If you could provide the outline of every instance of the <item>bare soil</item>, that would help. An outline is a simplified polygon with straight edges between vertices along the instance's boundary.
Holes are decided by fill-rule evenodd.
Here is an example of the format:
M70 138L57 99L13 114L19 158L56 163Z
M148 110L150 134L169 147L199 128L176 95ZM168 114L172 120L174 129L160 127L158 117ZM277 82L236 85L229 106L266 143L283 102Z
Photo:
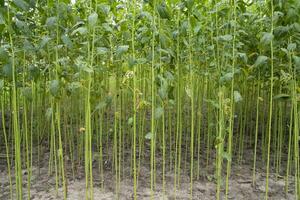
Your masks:
M232 174L230 180L230 190L228 199L241 200L255 200L264 199L265 187L265 172L263 165L257 167L256 180L256 185L252 186L252 151L245 151L244 159L239 165L235 161L232 167ZM126 159L124 159L122 178L118 194L115 188L115 178L113 169L109 164L110 160L105 160L104 179L100 179L98 164L95 157L94 168L94 199L99 200L108 200L113 199L128 200L133 199L133 182L130 173L130 153L125 153ZM174 173L167 164L166 169L165 177L166 183L165 192L163 192L162 179L162 162L161 156L158 152L156 159L156 183L154 197L155 200L165 199L170 200L175 199L182 200L186 200L190 199L190 180L188 172L189 166L186 164L186 172L182 171L180 182L180 186L174 192ZM44 154L43 159L40 163L40 170L35 164L32 170L31 189L31 199L36 200L46 200L63 199L63 193L61 185L57 195L55 189L55 175L48 176L48 154ZM216 199L216 186L214 176L214 165L212 161L208 170L205 166L201 166L199 178L194 180L193 189L193 199L198 200L212 200ZM75 179L72 178L71 165L67 162L66 170L68 179L68 200L81 200L85 199L85 182L84 169L81 167L76 170ZM284 190L285 186L285 180L283 176L276 176L271 168L272 173L270 174L269 185L269 199L274 200L294 200L293 189L294 186L292 177L290 177L289 193L287 195ZM150 199L151 194L150 185L150 168L148 155L151 153L146 151L146 156L141 165L139 173L138 184L138 199L145 200ZM10 198L9 181L5 158L0 158L0 200L6 200ZM23 173L24 200L27 196L27 186L26 182L27 176L26 168L24 168ZM224 162L223 167L225 181L226 165ZM101 189L101 181L104 185ZM205 163L204 159L201 163ZM225 182L224 183L223 188L225 188ZM184 167L184 161L182 166Z

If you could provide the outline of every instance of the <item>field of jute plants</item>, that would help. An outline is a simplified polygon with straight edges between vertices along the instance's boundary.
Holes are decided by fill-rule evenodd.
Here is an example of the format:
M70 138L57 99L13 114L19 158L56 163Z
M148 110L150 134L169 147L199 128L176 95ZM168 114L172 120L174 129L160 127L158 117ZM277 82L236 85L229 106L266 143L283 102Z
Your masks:
M85 199L89 200L106 199L176 199L180 200L197 199L235 199L240 200L269 199L276 200L287 199L300 200L300 161L299 156L300 134L300 19L300 0L0 0L0 188L0 199L6 200L39 199Z

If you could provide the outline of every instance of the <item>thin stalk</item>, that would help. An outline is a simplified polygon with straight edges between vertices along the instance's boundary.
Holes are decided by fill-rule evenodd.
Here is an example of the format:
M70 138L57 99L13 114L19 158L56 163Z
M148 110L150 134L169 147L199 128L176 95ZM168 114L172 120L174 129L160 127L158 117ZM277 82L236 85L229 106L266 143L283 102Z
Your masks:
M11 51L11 56L12 78L12 104L13 126L14 139L15 155L15 170L16 192L16 198L19 200L23 199L22 184L22 175L21 156L21 138L20 133L19 120L18 118L19 114L17 102L17 85L16 87L17 79L16 73L15 58L15 54L13 38L12 33L13 32L9 31L9 39ZM9 24L11 24L10 11L10 5L8 2L7 9L7 19L9 20Z
M236 54L236 48L235 50L236 42L236 28L237 24L235 23L233 29L232 51L232 67L231 71L232 75L231 83L230 98L230 109L229 124L228 143L228 149L227 151L229 155L229 159L227 159L227 170L226 181L225 198L226 200L228 199L229 187L229 180L231 172L232 154L232 140L233 136L234 118L234 78L235 70L236 58L235 60ZM237 1L233 0L233 19L236 23L237 20L236 11L236 2Z
M137 111L136 113L137 105L137 101L136 103L137 98L136 94L137 90L137 68L135 65L134 69L133 84L133 180L134 184L133 188L134 192L134 200L138 199L137 198L137 181L136 154L136 142L137 132L136 128L137 124ZM136 9L135 11L136 5L136 1L134 0L132 2L133 6L132 15L132 19L131 38L132 58L134 61L135 59L135 21Z
M155 30L156 18L155 13L156 5L155 0L153 1L152 22L152 28L154 29L152 34L151 51L152 49L151 69L151 135L152 133L151 142L151 157L150 161L151 165L151 178L150 183L151 195L151 199L153 199L154 191L154 180L155 156L154 158L155 152L155 94L156 96L155 91Z
M257 91L256 108L256 116L255 129L255 133L254 150L253 166L252 175L252 181L253 187L256 183L256 165L257 157L256 159L257 153L257 148L258 136L259 120L259 109L260 93L260 74L259 76L257 86Z
M5 101L4 92L3 90L1 97L1 113L2 123L4 138L6 153L6 158L8 174L9 182L10 195L10 199L13 200L13 188L12 184L11 167L10 158L8 142L6 126L5 112L4 107Z
M267 167L266 178L266 185L265 198L266 200L268 199L269 183L270 157L270 148L272 128L272 120L273 102L273 91L274 67L274 59L273 44L273 40L272 38L270 43L271 57L271 67L270 71L271 75L270 86L270 91L269 110L268 129L267 138L268 136L267 147L267 162L266 169ZM270 33L273 34L274 25L273 24L273 0L271 0L271 28Z

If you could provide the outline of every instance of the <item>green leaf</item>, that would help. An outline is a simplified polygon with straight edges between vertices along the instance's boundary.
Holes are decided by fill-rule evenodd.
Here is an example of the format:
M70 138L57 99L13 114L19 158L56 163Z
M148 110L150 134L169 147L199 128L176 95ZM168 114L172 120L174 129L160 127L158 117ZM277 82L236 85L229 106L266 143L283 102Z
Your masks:
M42 41L40 43L39 48L43 49L42 48L51 40L51 38L47 36L43 36Z
M222 155L222 157L228 161L231 161L231 155L229 153L225 152L223 152Z
M3 24L5 24L5 19L0 11L0 25Z
M165 54L169 55L171 53L169 51L164 49L160 48L161 49L157 50L163 54Z
M218 37L219 40L222 41L231 41L233 38L233 36L228 34L227 35L223 35Z
M187 86L185 88L186 93L189 98L191 98L192 94L192 93L191 89Z
M4 80L1 79L0 82L0 91L2 91L4 87Z
M50 83L50 91L51 95L55 96L53 97L58 97L59 95L60 89L60 85L59 80L52 80Z
M94 70L86 65L82 65L81 67L80 65L80 69L83 71L87 72L88 73L92 73L93 71Z
M106 4L102 3L98 5L99 10L105 15L108 15L110 10L110 6Z
M50 17L48 18L47 18L46 22L46 26L49 28L51 28L56 25L57 19L56 17Z
M2 69L3 71L3 75L4 73L5 77L12 78L12 72L13 74L12 70L12 66L11 63L8 63L4 65Z
M216 137L214 141L214 144L215 148L216 148L225 141L223 139L222 137Z
M28 31L29 30L27 25L24 21L18 20L16 20L15 23L18 28L19 29L23 31Z
M113 29L111 27L108 23L103 23L102 26L103 27L105 31L109 32L113 32Z
M96 51L98 55L102 55L107 53L108 51L109 50L105 47L97 47Z
M189 10L191 10L194 4L194 0L186 0L185 3L186 8Z
M40 69L35 65L29 65L29 69L28 67L29 71L30 77L34 79L35 80L37 80L40 74Z
M48 108L45 114L46 115L46 119L49 120L51 119L53 113L53 109L51 107L49 108Z
M254 64L254 67L258 67L266 63L268 59L268 57L263 55L262 55L258 57Z
M32 89L30 87L26 87L22 89L22 95L29 101L33 100L32 99Z
M296 22L296 23L293 24L294 29L298 31L299 33L300 31L300 24Z
M248 62L248 58L246 54L247 53L242 53L238 52L237 54L239 58L243 60L244 63L247 63Z
M157 10L161 18L166 19L170 19L170 16L169 9L168 9L166 4L164 3L162 4L161 4L157 6Z
M107 105L111 105L112 103L113 97L110 95L106 96L106 97L105 101Z
M284 48L279 49L284 52L284 53L288 55L288 50Z
M290 43L287 48L288 51L294 51L295 50L297 46L296 43Z
M23 47L26 52L34 51L35 49L35 48L26 38L24 42L24 47Z
M164 109L161 107L157 107L155 110L155 119L157 119L161 118L162 114L164 113Z
M195 34L199 33L200 29L201 29L201 25L199 24L196 26L195 27L193 30Z
M214 179L215 178L211 175L206 175L207 180L210 182L212 182Z
M58 158L59 157L61 157L63 153L62 149L60 147L57 151Z
M220 83L225 83L231 81L233 77L233 74L234 73L230 72L225 74L221 77L220 78Z
M76 34L77 33L81 34L79 35L84 35L88 32L86 28L84 27L80 27L76 29L71 33L72 36Z
M286 100L290 99L290 95L286 94L277 94L279 95L275 95L273 98L273 100Z
M95 108L95 110L100 110L104 109L107 105L108 104L104 101L100 101L102 102L99 102Z
M132 125L133 123L133 118L131 117L129 118L127 123L129 124L127 125Z
M0 49L0 61L3 61L4 62L8 60L9 56L8 52L7 52L6 48L5 48L1 46Z
M266 45L270 44L270 43L273 39L274 38L273 34L269 33L263 33L263 35L260 41L262 45Z
M234 102L237 102L235 103L242 101L243 99L240 93L238 92L240 91L234 91Z
M152 139L153 135L151 132L149 132L145 135L145 139L150 140Z
M13 2L16 6L25 11L26 11L30 8L29 4L25 1L21 0L13 0Z
M128 60L128 67L132 68L133 67L139 62L136 61L138 60L132 57L129 57Z
M212 106L218 109L220 108L218 103L214 100L210 99L205 99L204 101L211 104Z
M293 58L295 65L296 68L300 69L300 57L293 55Z
M81 87L81 83L76 81L77 82L70 82L72 83L68 84L67 89L70 93L74 93L76 91Z
M90 27L94 28L97 23L98 18L98 14L94 12L95 13L90 14L88 17L88 23Z
M74 48L73 47L73 44L71 40L68 36L69 35L62 35L61 38L64 44L70 49Z
M162 99L165 99L166 98L168 93L167 92L167 88L168 90L167 85L163 85L158 89L158 93Z
M129 47L128 45L120 45L122 46L118 46L116 50L116 54L117 56L121 56L123 54L128 51Z

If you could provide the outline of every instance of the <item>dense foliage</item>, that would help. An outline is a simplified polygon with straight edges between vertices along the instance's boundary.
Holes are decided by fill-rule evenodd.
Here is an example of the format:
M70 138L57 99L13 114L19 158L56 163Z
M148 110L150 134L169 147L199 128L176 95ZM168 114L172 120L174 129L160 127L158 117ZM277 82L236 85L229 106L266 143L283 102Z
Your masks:
M262 0L250 1L236 0L206 1L186 0L89 0L79 0L72 2L68 0L2 0L0 10L0 81L2 130L0 138L1 152L6 154L8 169L14 169L16 196L11 198L22 199L22 168L28 169L28 192L30 198L30 179L32 166L39 163L42 156L49 152L49 175L56 175L56 189L62 185L67 196L66 167L72 166L73 176L76 176L77 165L84 165L86 177L86 199L93 199L93 171L98 170L103 174L103 155L108 153L113 163L117 193L121 177L125 149L130 149L134 196L138 188L138 170L145 157L146 144L150 144L151 191L155 191L156 154L162 155L163 184L166 170L174 172L174 188L180 187L180 172L189 171L191 184L190 191L192 198L193 182L197 180L202 169L215 163L216 191L218 200L223 187L227 198L230 182L231 164L242 162L245 146L253 148L253 185L255 181L256 156L263 156L262 162L266 167L266 189L271 166L273 166L275 173L286 177L286 191L288 191L290 173L294 178L296 200L300 195L299 126L300 112L299 108L300 38L300 0ZM93 169L92 161L95 154L99 155L99 169ZM71 159L71 165L67 164L66 157ZM109 146L114 150L110 155ZM217 159L211 158L214 153ZM187 162L188 167L182 165Z

